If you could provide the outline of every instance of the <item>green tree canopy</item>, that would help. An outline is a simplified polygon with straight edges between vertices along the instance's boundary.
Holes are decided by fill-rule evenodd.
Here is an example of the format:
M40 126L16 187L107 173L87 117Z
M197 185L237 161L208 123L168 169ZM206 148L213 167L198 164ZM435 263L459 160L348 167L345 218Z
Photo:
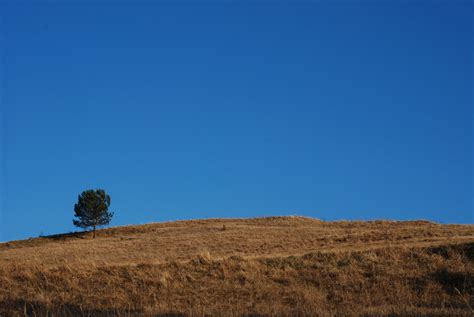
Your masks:
M109 195L103 189L98 189L96 190L89 190L83 191L81 195L78 196L78 201L74 207L74 215L77 219L73 220L73 224L78 227L85 228L93 227L93 238L95 238L96 227L109 224L113 216L113 212L109 212L108 208L109 208L111 200Z

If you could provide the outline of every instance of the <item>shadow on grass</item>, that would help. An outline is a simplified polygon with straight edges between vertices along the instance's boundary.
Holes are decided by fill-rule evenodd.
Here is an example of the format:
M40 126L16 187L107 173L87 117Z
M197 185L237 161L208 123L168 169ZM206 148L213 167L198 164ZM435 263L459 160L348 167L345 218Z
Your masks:
M474 243L462 243L464 244L452 245L447 245L435 247L432 247L428 249L430 253L437 254L443 257L444 258L449 258L450 254L451 253L449 252L454 250L464 255L467 259L472 260L474 260Z
M446 269L442 269L433 273L432 276L436 281L442 285L446 292L450 294L458 294L459 291L464 294L467 293L474 296L474 274L467 272L451 272Z
M42 303L22 300L7 300L0 303L0 316L42 316L47 317L51 316L73 317L92 316L96 317L129 316L148 316L142 311L130 309L89 309L83 308L79 305L71 304L66 304L51 308ZM160 317L183 317L188 315L172 312L169 313L153 314L153 316ZM18 312L14 315L9 315L13 312Z
M49 235L41 236L41 238L54 240L57 241L65 241L69 239L78 238L82 239L86 238L84 236L89 232L85 231L80 231L82 232L74 232L59 234Z

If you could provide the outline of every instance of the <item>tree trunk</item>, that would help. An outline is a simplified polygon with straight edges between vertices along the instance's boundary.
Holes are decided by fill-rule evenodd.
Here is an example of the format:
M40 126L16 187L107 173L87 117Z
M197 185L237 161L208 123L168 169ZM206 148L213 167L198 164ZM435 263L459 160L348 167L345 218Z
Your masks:
M96 232L96 226L94 223L93 228L93 238L95 238Z

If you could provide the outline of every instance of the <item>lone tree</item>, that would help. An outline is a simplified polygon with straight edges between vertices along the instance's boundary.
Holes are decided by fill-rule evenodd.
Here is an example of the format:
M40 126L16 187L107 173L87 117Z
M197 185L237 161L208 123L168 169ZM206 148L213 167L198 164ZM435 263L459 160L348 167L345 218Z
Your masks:
M93 227L93 238L95 238L96 227L106 225L112 220L113 212L108 211L111 200L109 195L102 189L98 189L96 190L89 190L83 191L81 195L79 195L78 200L74 207L75 216L78 220L73 220L73 224L78 227L84 228Z

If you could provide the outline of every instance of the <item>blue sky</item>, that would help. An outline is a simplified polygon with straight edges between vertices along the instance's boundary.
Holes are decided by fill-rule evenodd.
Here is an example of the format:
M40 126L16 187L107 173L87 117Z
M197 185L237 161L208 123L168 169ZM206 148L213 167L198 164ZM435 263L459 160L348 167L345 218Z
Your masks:
M136 224L177 219L299 214L324 219L428 219L445 223L473 223L473 60L473 5L471 1L350 1L262 2L221 1L210 2L4 1L0 3L1 148L1 241L76 230L72 225L73 207L81 190L102 187L112 195L113 225Z

